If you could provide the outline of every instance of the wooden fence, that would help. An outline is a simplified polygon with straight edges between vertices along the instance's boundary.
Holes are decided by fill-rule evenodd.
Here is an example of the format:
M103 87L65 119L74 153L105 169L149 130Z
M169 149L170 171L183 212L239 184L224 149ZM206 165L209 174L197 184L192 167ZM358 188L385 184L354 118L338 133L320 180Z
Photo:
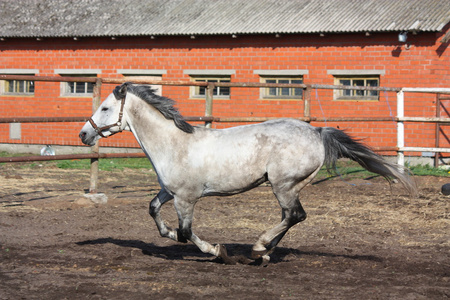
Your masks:
M281 88L303 88L304 107L303 116L297 118L306 122L331 122L335 121L344 122L388 122L392 121L397 123L397 147L374 147L375 151L396 151L398 164L404 165L404 153L421 151L436 152L435 159L435 166L438 164L438 153L450 153L450 148L439 148L439 134L440 126L450 125L450 118L441 118L440 113L441 100L450 100L445 94L450 94L450 88L397 88L369 87L303 84L286 84L211 82L163 81L135 80L134 83L176 86L201 86L206 88L205 112L203 116L186 117L186 121L197 121L204 122L206 127L211 127L212 122L263 122L274 118L252 117L230 117L222 118L213 116L213 91L215 87L260 88L274 87ZM337 117L327 118L311 116L311 91L319 89L367 90L397 92L397 117ZM124 158L145 157L144 153L100 153L98 144L91 148L91 154L77 154L45 156L1 157L0 162L46 161L51 160L82 159L91 159L90 184L90 193L96 193L98 185L98 159L103 158ZM0 80L21 80L63 82L90 82L94 84L92 104L92 110L94 113L101 104L101 87L103 83L114 84L122 84L128 80L123 79L83 77L61 77L10 75L0 75ZM436 117L404 117L404 92L419 93L431 93L436 94L437 103L436 108ZM405 147L404 122L436 123L436 147ZM59 122L86 122L90 116L79 116L77 117L22 117L0 118L0 123L36 123Z

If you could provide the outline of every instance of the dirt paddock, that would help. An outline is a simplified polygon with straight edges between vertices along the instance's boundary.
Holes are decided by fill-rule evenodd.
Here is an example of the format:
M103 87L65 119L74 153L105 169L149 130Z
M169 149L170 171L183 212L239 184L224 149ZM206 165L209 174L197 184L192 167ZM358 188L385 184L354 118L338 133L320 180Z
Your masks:
M268 186L262 186L244 194L225 198L207 197L197 205L193 229L198 236L212 243L222 243L238 264L231 265L201 252L191 244L181 244L160 237L155 225L148 214L148 202L158 190L155 174L146 170L131 170L100 172L100 190L108 196L108 204L92 204L83 196L89 184L89 172L82 170L64 170L48 167L22 168L17 163L0 166L0 299L366 299L446 299L450 297L450 245L449 198L439 193L440 188L450 178L416 177L421 193L419 198L409 199L399 185L394 184L392 190L383 178L317 180L303 190L302 201L309 218L291 229L271 256L271 262L266 266L249 263L250 248L260 233L278 223L281 211ZM163 216L174 228L177 223L173 203L163 206Z

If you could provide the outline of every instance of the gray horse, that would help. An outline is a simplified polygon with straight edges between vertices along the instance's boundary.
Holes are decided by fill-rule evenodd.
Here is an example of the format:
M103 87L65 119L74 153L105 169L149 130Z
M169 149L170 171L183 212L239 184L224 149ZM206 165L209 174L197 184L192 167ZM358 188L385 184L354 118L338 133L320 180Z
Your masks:
M161 189L151 202L149 211L155 222L162 237L167 237L180 242L192 241L203 252L228 260L225 248L220 245L214 246L196 236L191 229L194 207L200 197L215 195L225 196L244 192L268 181L281 207L282 221L273 228L262 233L252 249L252 258L269 261L269 255L287 232L290 227L306 219L306 214L299 200L299 193L316 175L324 164L328 170L334 169L337 158L348 158L357 162L367 170L381 175L388 179L395 178L403 185L410 194L415 195L417 191L414 181L410 178L408 170L396 164L388 162L360 143L338 129L327 127L317 128L296 119L279 119L257 124L241 126L219 130L191 126L183 118L174 106L174 101L154 94L149 86L126 83L116 87L82 129L79 135L83 143L92 146L102 137L107 137L124 130L130 130L155 168ZM166 225L160 214L161 206L173 198L179 221L179 229L174 230Z

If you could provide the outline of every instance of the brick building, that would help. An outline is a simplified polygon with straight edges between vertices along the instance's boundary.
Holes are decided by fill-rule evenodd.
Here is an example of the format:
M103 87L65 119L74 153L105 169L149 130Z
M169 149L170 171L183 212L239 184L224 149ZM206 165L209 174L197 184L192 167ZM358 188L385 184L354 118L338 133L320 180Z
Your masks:
M79 76L134 79L137 75L160 80L301 83L310 84L445 88L450 87L450 1L391 0L301 0L277 1L255 0L238 1L182 0L171 1L151 0L144 1L94 0L85 1L43 0L0 1L0 75ZM92 104L92 83L37 82L20 80L2 80L0 87L0 117L90 116ZM303 113L302 89L219 88L215 90L213 115L219 117L300 117ZM352 116L396 116L396 95L391 92L324 90L312 90L311 116L326 118ZM82 123L25 123L21 124L0 124L0 144L7 147L19 144L81 146L77 136ZM396 122L312 122L317 126L334 126L343 129L374 147L396 146ZM202 116L205 110L204 90L200 88L163 86L159 92L177 101L180 110L184 116ZM436 113L436 95L405 93L405 116L433 117ZM406 146L435 147L435 124L409 123L406 127ZM130 133L101 140L101 146L122 147L137 147ZM447 129L441 127L441 147L449 146ZM114 85L103 84L102 100L112 91ZM213 127L220 128L237 124L214 123ZM448 117L448 111L444 109L441 114Z

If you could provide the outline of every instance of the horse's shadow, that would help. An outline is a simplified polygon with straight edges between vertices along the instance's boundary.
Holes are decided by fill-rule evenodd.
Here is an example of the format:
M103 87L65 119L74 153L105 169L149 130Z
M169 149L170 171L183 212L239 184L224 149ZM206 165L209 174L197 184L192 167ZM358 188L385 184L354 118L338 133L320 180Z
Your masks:
M220 258L216 258L208 254L202 253L195 245L189 244L176 244L168 246L158 246L152 243L148 243L138 240L129 240L110 238L100 238L93 240L87 240L75 243L80 246L90 245L113 244L122 247L132 248L141 250L144 255L156 257L171 260L187 260L201 262L213 262L222 264L225 262ZM297 257L303 256L310 257L321 257L342 258L363 261L383 262L382 258L371 255L351 255L317 251L302 251L297 249L282 247L276 247L275 252L270 255L271 259L269 263L274 264L291 260L290 256ZM250 259L246 255L251 253L252 245L248 244L241 244L231 243L229 244L224 244L228 252L228 254L236 263L252 265L260 265L262 261L255 261Z

